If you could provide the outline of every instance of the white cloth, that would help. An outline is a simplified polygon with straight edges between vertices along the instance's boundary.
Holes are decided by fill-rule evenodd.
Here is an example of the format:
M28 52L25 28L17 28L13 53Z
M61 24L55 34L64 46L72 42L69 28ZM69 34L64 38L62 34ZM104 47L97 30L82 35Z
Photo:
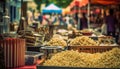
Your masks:
M101 29L101 33L103 34L107 34L107 26L104 22L104 24L102 24Z
M69 24L70 17L66 16L68 17L65 17L67 25Z

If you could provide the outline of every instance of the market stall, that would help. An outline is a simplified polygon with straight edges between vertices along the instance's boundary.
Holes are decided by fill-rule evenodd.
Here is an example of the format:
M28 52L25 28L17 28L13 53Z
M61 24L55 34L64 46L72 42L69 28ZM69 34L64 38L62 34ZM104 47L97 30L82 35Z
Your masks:
M62 13L62 9L53 4L48 5L50 6L45 7L42 11L42 13L54 13L61 14Z
M116 4L120 4L120 0L90 0L91 4L99 4L106 5L110 5L113 4L111 5Z
M71 31L69 30L58 29L53 35L52 39L45 44L48 46L45 46L53 49L53 47L56 48L60 46L64 48L65 49L58 52L55 48L54 51L48 53L47 50L43 50L46 51L48 55L47 56L46 60L41 64L37 65L37 69L45 69L50 68L50 69L54 68L58 69L62 68L67 69L72 69L89 68L110 68L112 67L119 68L119 57L116 56L119 55L120 55L118 52L119 52L119 45L115 42L113 37L109 36L107 36L100 34L95 31L87 29L81 30L77 30L73 32L72 33L68 33ZM75 37L71 38L64 39L66 38L62 35L74 34ZM109 60L108 58L111 55L111 59L112 60L105 63L104 61ZM116 61L115 63L116 65L110 63ZM114 54L112 53L113 54L109 54L114 51ZM90 58L92 59L90 60L86 60ZM111 64L107 66L106 65L106 64ZM103 64L104 64L104 66L100 65ZM115 53L118 55L114 55ZM76 55L81 54L78 56ZM80 61L82 62L77 62ZM78 34L79 32L79 36ZM117 52L115 52L116 50ZM58 32L60 33L57 33ZM76 35L78 36L75 36ZM97 61L94 61L95 60ZM113 60L115 61L112 61Z
M64 51L55 55L50 59L46 60L44 64L43 62L43 65L39 65L38 64L37 69L49 69L47 68L51 69L55 68L56 69L64 69L62 68L67 69L74 69L89 68L114 68L114 67L118 68L120 67L119 64L119 57L117 56L119 54L120 55L119 53L120 49L116 48L115 48L111 50L103 53L93 53L95 54L86 53L82 52L80 53L76 51L71 51L73 50L69 51ZM116 55L114 55L115 53Z
M67 27L63 25L43 25L38 28L36 29L38 30L31 30L26 27L28 25L25 23L25 19L21 17L21 20L19 26L18 31L2 33L0 37L0 50L3 49L0 53L2 55L4 55L4 59L0 57L0 59L4 60L5 64L3 66L5 65L6 68L10 68L19 67L22 69L29 67L29 66L26 67L25 65L29 65L35 67L33 68L42 69L72 69L91 68L120 68L120 45L116 43L115 39L114 37L105 35L101 33L98 29L94 29L90 28L79 30L76 27L72 26L73 25ZM79 7L84 6L88 4L88 0L74 0L71 4L71 5L68 9L71 7L75 10L78 10L73 12L75 12L75 13L80 11L78 9L80 9ZM50 5L43 9L42 13L56 13L61 14L62 12L61 8L58 7L53 4L50 4ZM113 4L119 4L115 2L119 2L118 0L114 1L106 0L107 1L99 0L90 0L88 7L88 14L90 11L90 3L93 4L102 4L106 5ZM70 12L66 11L66 13L70 14ZM77 9L76 9L76 6L79 8ZM1 52L2 52L4 53L2 54ZM20 67L23 66L25 67ZM83 1L83 5L82 3Z

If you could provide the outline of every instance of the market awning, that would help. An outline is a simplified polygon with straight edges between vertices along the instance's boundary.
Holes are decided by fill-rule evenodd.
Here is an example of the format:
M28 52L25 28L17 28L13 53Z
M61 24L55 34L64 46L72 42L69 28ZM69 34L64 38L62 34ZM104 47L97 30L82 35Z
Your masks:
M62 13L63 15L67 14L71 14L70 7L69 6L66 8L61 9L63 10Z
M62 9L53 4L48 5L50 6L45 7L42 11L42 13L56 13L61 14L62 13Z
M90 0L73 0L73 3L72 1L70 5L69 5L71 9L72 13L81 12L87 12L84 10L79 10L81 6L82 7L83 7L87 5L89 1Z
M73 7L73 6L77 6L81 7L87 5L88 4L88 0L73 0L73 2L71 2L70 6Z
M120 0L90 0L90 3L93 4L97 4L108 5L113 4L111 5L116 4L120 4Z

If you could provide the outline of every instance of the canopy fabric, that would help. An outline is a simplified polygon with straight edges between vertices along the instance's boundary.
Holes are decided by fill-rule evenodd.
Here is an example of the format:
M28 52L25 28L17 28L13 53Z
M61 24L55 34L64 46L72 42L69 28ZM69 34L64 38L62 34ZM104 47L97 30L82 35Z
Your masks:
M120 0L90 0L90 3L93 4L100 4L105 5L116 4L120 4Z
M80 7L84 6L88 4L88 0L73 0L70 5L71 7L75 6L79 6Z
M70 6L70 13L72 11L73 14L77 12L85 12L83 10L79 10L80 7L83 7L87 5L89 1L90 0L74 0L70 3L69 8Z
M63 15L67 14L71 14L70 7L69 5L68 7L64 8L63 9L62 13Z
M120 4L120 0L73 0L70 5L70 7L77 6L81 7L86 5L90 2L92 4L98 4L105 5L116 4Z
M53 4L48 5L50 6L45 7L42 11L42 13L56 13L61 14L62 13L62 9Z

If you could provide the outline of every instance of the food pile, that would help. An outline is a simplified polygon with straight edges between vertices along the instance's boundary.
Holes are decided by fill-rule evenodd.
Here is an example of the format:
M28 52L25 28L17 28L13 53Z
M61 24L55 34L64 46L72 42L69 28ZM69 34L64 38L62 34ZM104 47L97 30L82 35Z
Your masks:
M50 33L49 32L49 28L47 27L41 27L36 31L39 32L41 34L45 33L44 34Z
M72 40L71 39L70 46L74 45L81 46L99 46L99 42L96 41L87 36L79 36L81 37L77 37Z
M59 34L65 36L63 35L68 35L68 31L64 29L60 29L56 32Z
M43 42L43 38L42 40L43 36L41 35L33 33L35 32L29 31L21 31L19 32L20 38L22 38L26 40L26 46L34 46L41 45Z
M91 36L93 33L94 32L90 29L85 29L81 30L81 33L84 35Z
M115 48L111 50L103 53L96 53L92 54L88 53L82 53L84 52L79 53L78 51L72 51L74 50L68 51L64 51L56 54L50 59L46 60L44 64L42 65L49 66L61 66L76 67L80 67L95 68L119 68L120 66L120 50L119 48Z
M113 37L101 37L97 40L101 43L100 44L108 46L109 45L111 45L115 43L115 41Z
M80 31L83 33L92 33L92 30L90 29L84 29Z
M47 44L47 45L52 46L67 46L67 45L66 41L61 38L52 38Z

